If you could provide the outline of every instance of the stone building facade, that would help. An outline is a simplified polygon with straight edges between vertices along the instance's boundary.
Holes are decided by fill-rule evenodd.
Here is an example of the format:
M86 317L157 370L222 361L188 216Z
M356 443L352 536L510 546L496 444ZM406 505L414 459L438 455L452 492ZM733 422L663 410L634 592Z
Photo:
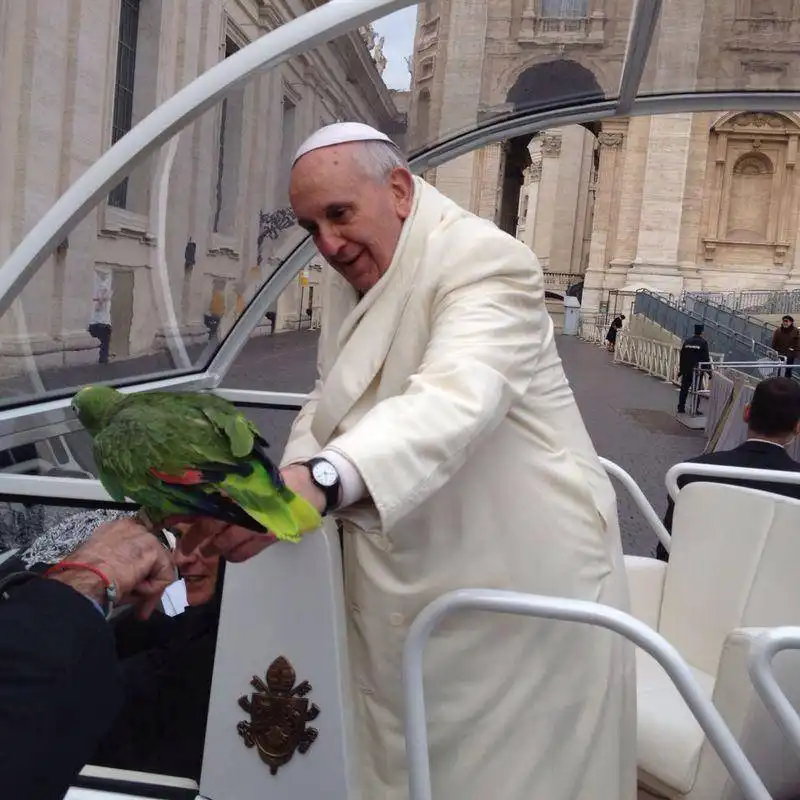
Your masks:
M800 288L800 194L796 166L800 116L775 110L769 113L685 113L611 120L540 133L489 146L439 167L428 176L443 192L522 239L536 251L547 271L585 275L584 309L598 309L608 291L646 287L667 292L753 288ZM413 150L508 111L542 108L556 99L581 102L617 95L633 2L628 0L429 0L421 3L414 51L409 133ZM744 89L777 90L800 86L800 3L795 0L673 0L663 5L658 29L640 88L645 93Z
M17 307L0 319L0 364L3 372L15 372L32 354L41 368L97 360L98 340L87 333L98 287L110 282L111 352L119 358L157 351L176 327L185 344L204 343L218 320L224 330L297 241L299 231L288 208L288 179L291 153L315 127L340 119L359 119L400 137L405 125L361 32L353 32L249 81L179 134L174 152L168 144L133 170L72 232L25 289ZM148 113L200 74L252 41L326 0L0 0L0 264L37 220L88 166ZM313 296L319 270L313 268L285 291L273 310L277 330L310 324L319 300Z

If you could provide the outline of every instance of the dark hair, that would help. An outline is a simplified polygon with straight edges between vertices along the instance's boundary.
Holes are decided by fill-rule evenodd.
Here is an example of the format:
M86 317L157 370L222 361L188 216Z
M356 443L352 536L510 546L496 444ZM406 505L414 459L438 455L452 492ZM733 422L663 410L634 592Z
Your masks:
M800 382L784 377L776 377L761 381L756 387L751 402L748 426L752 432L768 436L790 435L794 432L800 418Z
M695 335L699 335L703 333L704 329L704 325L700 324L695 324L694 327L694 333Z
M782 321L789 320L793 325L794 321L794 318L791 316L787 314L782 317Z

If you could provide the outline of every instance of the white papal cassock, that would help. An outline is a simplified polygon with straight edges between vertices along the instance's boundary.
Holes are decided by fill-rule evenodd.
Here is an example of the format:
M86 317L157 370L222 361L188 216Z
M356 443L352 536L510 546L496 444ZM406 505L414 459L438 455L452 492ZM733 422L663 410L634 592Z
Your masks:
M467 213L417 177L414 204L390 268L360 303L349 284L327 267L318 383L293 428L283 463L316 456L323 447L341 452L360 470L370 497L338 513L345 530L345 586L364 800L400 800L407 797L402 708L401 651L410 624L424 606L447 591L463 587L506 589L596 601L625 609L628 603L614 491L592 447L554 346L553 325L545 309L542 271L532 251L488 222ZM581 625L475 612L458 614L436 631L425 654L425 681L434 797L443 800L629 800L635 796L635 685L632 647L608 631Z

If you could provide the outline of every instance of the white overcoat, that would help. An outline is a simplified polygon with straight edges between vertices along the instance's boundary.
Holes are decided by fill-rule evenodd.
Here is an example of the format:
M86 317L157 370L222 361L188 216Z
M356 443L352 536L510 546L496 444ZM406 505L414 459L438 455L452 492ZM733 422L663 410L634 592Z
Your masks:
M282 463L312 457L328 446L354 462L365 482L370 498L337 513L344 527L346 601L349 609L349 643L364 800L402 800L407 797L402 707L401 651L410 623L427 603L456 588L497 588L597 601L625 609L628 601L614 493L586 431L554 345L552 323L545 309L542 271L532 251L488 222L469 214L416 177L414 207L388 271L360 302L347 283L327 267L317 386L294 424ZM425 674L433 795L438 800L630 800L635 797L635 685L632 647L610 632L582 625L476 612L455 616L435 632L426 651Z

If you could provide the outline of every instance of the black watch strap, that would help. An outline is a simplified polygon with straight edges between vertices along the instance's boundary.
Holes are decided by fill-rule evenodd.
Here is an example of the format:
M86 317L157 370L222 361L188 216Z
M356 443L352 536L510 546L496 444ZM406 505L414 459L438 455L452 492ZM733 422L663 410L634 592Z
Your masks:
M313 458L304 463L309 470L312 483L320 489L325 494L326 504L321 516L325 516L330 511L338 507L341 488L341 483L338 478L332 485L327 486L319 482L314 475L314 464L323 463L335 469L331 462L323 458Z

